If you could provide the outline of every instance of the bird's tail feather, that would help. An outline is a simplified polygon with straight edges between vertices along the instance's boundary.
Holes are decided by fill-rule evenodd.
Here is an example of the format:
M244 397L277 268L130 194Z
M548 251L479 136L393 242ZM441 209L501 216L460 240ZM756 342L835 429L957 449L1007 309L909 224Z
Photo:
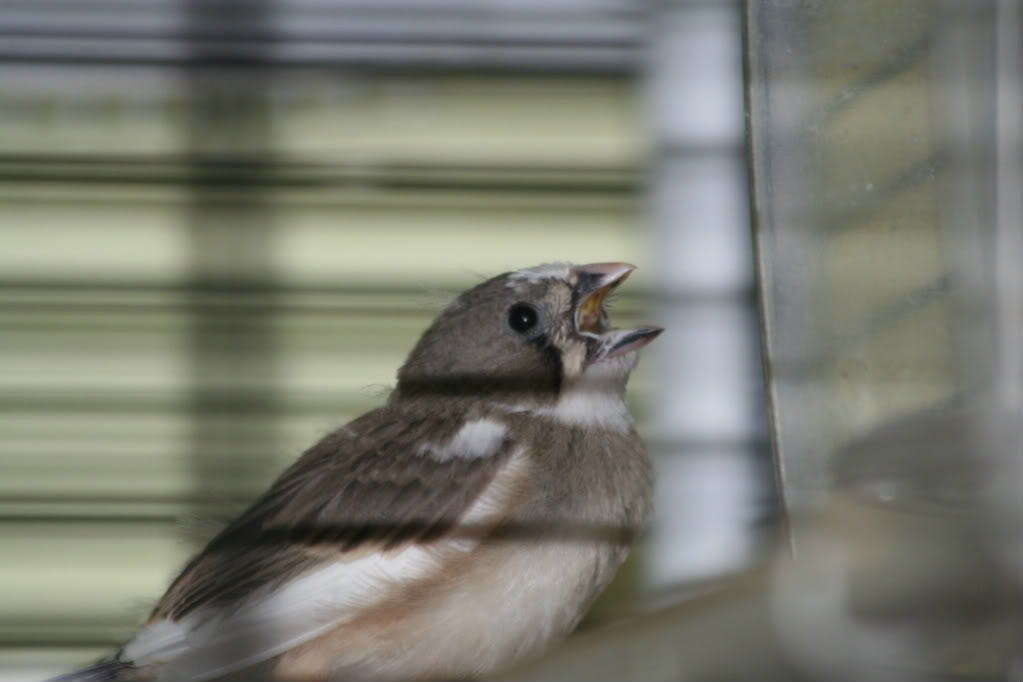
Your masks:
M122 679L119 674L130 666L117 660L105 660L87 668L55 677L44 682L116 682Z

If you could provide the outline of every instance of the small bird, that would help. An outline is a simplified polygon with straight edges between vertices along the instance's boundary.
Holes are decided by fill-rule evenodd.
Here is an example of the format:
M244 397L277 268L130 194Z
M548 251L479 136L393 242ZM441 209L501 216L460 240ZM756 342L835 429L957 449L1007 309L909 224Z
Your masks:
M502 274L461 293L439 314L412 350L386 403L332 432L306 451L246 510L185 565L138 633L112 657L86 670L56 678L63 681L142 680L181 682L233 679L299 682L385 682L464 679L490 675L541 652L571 632L626 558L633 535L648 521L652 506L652 468L625 404L625 386L642 348L664 330L656 326L612 330L604 304L607 295L635 269L626 263L572 264L553 263Z

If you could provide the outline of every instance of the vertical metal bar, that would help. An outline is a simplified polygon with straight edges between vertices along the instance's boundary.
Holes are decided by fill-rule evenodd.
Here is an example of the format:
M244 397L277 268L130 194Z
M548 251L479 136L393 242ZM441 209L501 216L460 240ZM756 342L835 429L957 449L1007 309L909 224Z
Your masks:
M996 288L998 299L998 327L999 398L1007 409L1023 410L1023 189L1023 79L1023 48L1020 41L1023 28L1023 3L1018 0L1000 0L997 11L998 15L996 41L996 137L996 194L997 208Z
M273 221L268 189L271 152L269 55L256 51L236 52L230 34L250 37L268 53L273 47L273 16L271 0L256 0L240 4L186 0L191 58L186 73L190 103L186 145L191 170L188 236L190 242L191 276L188 285L191 320L191 454L196 515L210 513L209 503L221 504L259 471L256 453L268 451L276 441L272 417L277 408L274 389L275 355L274 323L271 315L273 296L271 237ZM228 38L210 37L208 28L216 22L232 26ZM239 307L239 302L259 304L255 311L252 306Z
M1023 0L1000 0L997 5L995 111L996 216L994 266L995 358L994 423L978 425L987 437L985 450L992 456L992 496L998 530L992 534L996 550L1019 585L1023 587L1023 502L1019 490L1023 475L1023 312L1023 147ZM1023 645L1017 645L1012 665L1016 678L1023 679ZM1023 629L1022 615L1018 626Z
M766 216L758 217L756 193L765 191L769 179L757 176L754 160L756 152L753 122L756 105L763 99L767 84L766 66L761 56L752 53L761 46L753 32L759 29L759 12L765 11L763 6L752 0L741 0L744 108L744 136L746 147L746 174L750 211L750 228L757 318L765 428L768 442L765 448L770 457L772 499L776 517L781 520L782 534L790 550L794 550L789 523L788 508L783 482L785 478L784 463L781 453L775 402L777 398L768 341L769 318L764 287L768 273L764 271L766 226L759 223L767 220ZM758 181L763 186L758 189ZM756 96L753 89L758 88Z

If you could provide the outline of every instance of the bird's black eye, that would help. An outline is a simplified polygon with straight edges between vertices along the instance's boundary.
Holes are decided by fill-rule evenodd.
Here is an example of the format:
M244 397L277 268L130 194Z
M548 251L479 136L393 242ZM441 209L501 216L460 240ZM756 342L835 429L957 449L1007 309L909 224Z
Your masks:
M512 330L518 333L526 333L533 329L538 322L539 318L537 310L531 305L524 303L517 303L510 308L508 314L508 323Z

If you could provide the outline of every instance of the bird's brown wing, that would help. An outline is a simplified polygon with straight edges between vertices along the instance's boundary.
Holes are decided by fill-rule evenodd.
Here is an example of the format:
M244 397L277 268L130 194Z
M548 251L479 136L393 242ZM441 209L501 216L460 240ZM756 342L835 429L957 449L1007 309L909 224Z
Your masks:
M413 542L428 543L443 538L487 487L509 457L512 442L500 438L486 455L434 457L423 447L447 444L465 423L460 417L440 418L391 404L370 413L334 432L305 452L253 505L212 540L181 572L153 612L152 620L181 618L201 607L230 607L263 588L272 589L316 566L371 550L393 548Z

